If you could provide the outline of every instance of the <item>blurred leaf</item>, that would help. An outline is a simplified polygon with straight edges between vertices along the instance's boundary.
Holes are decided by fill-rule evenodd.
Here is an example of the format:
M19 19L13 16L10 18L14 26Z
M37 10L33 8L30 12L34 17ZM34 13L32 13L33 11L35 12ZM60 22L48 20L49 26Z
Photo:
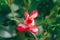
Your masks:
M44 0L32 0L29 10L30 12L38 7L38 5Z
M14 11L17 11L19 9L18 5L14 4L11 5Z
M0 24L0 37L7 38L15 37L16 35L16 33L13 27L14 26L1 26Z
M10 12L8 15L7 13L7 18L11 20L15 19L14 18L12 14ZM15 17L19 17L19 14L18 13L14 13Z

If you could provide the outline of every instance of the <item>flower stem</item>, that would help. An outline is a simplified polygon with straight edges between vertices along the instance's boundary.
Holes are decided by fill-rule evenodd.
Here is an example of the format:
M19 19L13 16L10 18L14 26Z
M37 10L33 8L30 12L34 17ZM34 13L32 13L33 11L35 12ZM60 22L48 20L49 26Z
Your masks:
M43 40L45 40L47 35L48 35L48 33L50 32L46 31L43 36L42 39Z
M42 19L42 24L46 24L49 20L49 18L50 18L55 14L55 10L59 10L59 8L56 4L56 6L54 6L50 12L50 13L47 19L43 20Z
M12 17L13 15L14 20L16 20L16 17L15 17L13 8L11 6L13 0L10 0L8 3L8 0L5 0L5 2L9 7L11 11ZM18 24L17 20L16 23Z

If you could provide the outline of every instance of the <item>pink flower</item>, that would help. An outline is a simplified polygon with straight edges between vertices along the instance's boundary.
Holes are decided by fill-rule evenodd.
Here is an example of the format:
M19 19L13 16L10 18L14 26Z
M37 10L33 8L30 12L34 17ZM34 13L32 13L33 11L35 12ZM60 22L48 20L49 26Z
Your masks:
M26 32L24 31L29 30L31 32L36 34L38 31L38 26L34 26L34 17L35 19L38 15L38 11L37 10L33 10L29 16L28 11L25 11L24 16L24 24L19 24L16 29L21 32Z

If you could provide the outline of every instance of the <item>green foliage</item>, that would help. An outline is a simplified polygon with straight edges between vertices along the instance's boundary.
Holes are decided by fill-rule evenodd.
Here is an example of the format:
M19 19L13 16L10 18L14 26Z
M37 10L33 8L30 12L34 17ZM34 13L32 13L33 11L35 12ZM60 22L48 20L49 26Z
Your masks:
M34 39L39 40L60 40L60 0L0 0L0 40L36 40ZM26 9L27 11L28 9L29 13L33 10L37 9L39 14L39 15L35 20L35 24L39 26L39 31L36 35L31 33L32 32L27 31L24 33L20 33L16 30L17 22L22 23L24 22L22 21L24 16L23 16ZM14 16L13 14L14 12ZM16 20L15 18L16 16Z

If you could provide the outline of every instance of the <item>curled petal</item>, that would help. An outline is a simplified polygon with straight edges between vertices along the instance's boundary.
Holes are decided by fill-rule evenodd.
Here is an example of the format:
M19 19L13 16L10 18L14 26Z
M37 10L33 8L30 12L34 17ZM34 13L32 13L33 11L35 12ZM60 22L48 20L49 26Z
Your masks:
M30 26L29 30L31 30L29 31L35 34L38 32L38 26Z
M36 18L38 15L38 11L37 10L33 10L30 15L31 18Z
M25 11L24 16L24 20L26 20L29 16L28 11Z
M24 32L29 29L28 28L27 26L23 24L19 24L16 29L20 32Z

